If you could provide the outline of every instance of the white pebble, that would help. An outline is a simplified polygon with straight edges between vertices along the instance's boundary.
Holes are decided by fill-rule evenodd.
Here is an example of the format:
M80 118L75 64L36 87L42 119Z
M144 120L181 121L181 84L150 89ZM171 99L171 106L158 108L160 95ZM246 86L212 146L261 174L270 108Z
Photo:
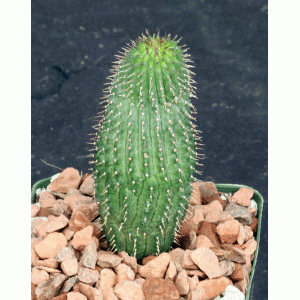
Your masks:
M220 293L225 297L220 298L223 300L245 300L245 295L236 287L232 285L228 285L224 292Z
M253 200L251 200L250 203L249 207L248 208L248 209L254 207L256 208L256 213L255 211L254 217L258 216L257 215L257 210L258 212L257 207L257 203Z
M220 197L222 200L226 200L226 196L222 194L221 193ZM217 298L213 299L214 300Z
M44 188L40 189L42 188L38 188L36 191L36 195L38 196L39 195L43 192L47 190Z
M50 180L50 182L54 181L60 174L61 173L56 173L58 174L53 175Z

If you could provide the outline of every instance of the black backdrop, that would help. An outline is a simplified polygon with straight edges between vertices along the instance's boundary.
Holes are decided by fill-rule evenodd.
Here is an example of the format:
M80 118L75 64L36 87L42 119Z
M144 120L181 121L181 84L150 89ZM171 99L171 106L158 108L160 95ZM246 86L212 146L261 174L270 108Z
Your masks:
M111 62L116 60L114 56L118 51L147 30L152 34L159 28L162 35L170 33L174 36L182 37L181 45L187 44L191 58L195 63L195 76L198 100L191 98L198 111L197 120L198 129L203 132L203 137L205 158L204 163L202 180L212 180L216 183L233 183L244 184L258 190L265 198L260 247L254 278L252 300L267 300L268 270L268 172L267 160L268 152L267 53L268 8L266 0L229 0L209 1L205 0L175 1L136 1L56 0L40 1L32 0L32 184L39 180L57 174L58 170L43 163L41 159L60 168L73 167L84 173L88 172L88 150L92 148L87 144L96 113L101 110L99 98L103 96L102 91L111 67Z

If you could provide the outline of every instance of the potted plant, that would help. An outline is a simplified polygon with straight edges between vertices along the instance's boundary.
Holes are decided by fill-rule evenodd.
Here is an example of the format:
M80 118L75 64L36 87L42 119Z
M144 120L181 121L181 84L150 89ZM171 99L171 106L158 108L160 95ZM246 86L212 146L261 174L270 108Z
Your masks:
M196 96L193 85L195 81L191 77L196 74L190 70L193 66L186 49L178 45L179 40L171 39L170 35L162 37L158 34L152 36L146 31L147 36L143 35L126 47L121 55L116 55L118 60L113 67L109 85L104 91L105 110L99 114L99 123L95 126L96 132L92 135L91 144L95 153L90 155L95 167L91 169L95 184L95 192L103 228L111 248L118 252L125 251L130 255L140 259L149 254L157 255L168 250L175 239L177 231L186 214L192 189L192 182L197 179L192 175L199 172L196 168L200 163L203 154L199 153L202 145L199 131L194 123L196 110L190 99ZM257 259L263 204L263 198L255 189L253 198L258 206L258 228L256 238L257 244L246 299L250 299L251 285ZM216 184L218 192L233 193L245 186L232 184ZM34 201L36 189L48 187L51 177L36 182L32 188L31 201Z

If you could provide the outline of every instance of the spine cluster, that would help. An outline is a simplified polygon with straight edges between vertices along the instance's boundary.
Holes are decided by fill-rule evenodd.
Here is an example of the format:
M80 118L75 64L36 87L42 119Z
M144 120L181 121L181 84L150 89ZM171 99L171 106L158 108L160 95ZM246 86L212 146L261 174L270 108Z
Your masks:
M147 31L147 36L143 35L123 48L124 52L115 56L119 59L114 63L104 97L105 110L98 114L99 122L94 128L98 131L92 135L90 144L94 145L95 154L92 154L94 166L93 173L100 214L105 235L112 251L124 251L138 258L151 254L157 254L169 250L176 237L181 222L185 216L192 190L191 182L195 180L193 174L201 154L197 153L201 146L193 115L196 111L190 100L191 96L197 98L194 92L191 61L183 46L178 46L178 42L170 36L160 37L159 33L150 37Z

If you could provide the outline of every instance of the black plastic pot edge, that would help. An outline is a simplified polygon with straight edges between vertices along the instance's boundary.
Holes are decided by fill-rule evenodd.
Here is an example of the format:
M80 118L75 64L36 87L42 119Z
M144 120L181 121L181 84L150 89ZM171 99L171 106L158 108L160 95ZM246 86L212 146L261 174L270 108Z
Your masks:
M253 200L257 203L258 209L258 225L256 237L257 247L255 251L254 257L252 265L252 269L250 274L249 283L246 295L246 300L250 300L252 292L252 288L251 288L258 256L260 237L263 206L263 198L261 194L256 190L251 187L245 185L235 184L215 184L219 192L228 193L234 193L238 190L243 187L255 190L254 191ZM42 188L46 189L49 184L52 177L50 177L41 180L35 183L32 188L31 193L31 203L34 203L34 201L37 189Z

